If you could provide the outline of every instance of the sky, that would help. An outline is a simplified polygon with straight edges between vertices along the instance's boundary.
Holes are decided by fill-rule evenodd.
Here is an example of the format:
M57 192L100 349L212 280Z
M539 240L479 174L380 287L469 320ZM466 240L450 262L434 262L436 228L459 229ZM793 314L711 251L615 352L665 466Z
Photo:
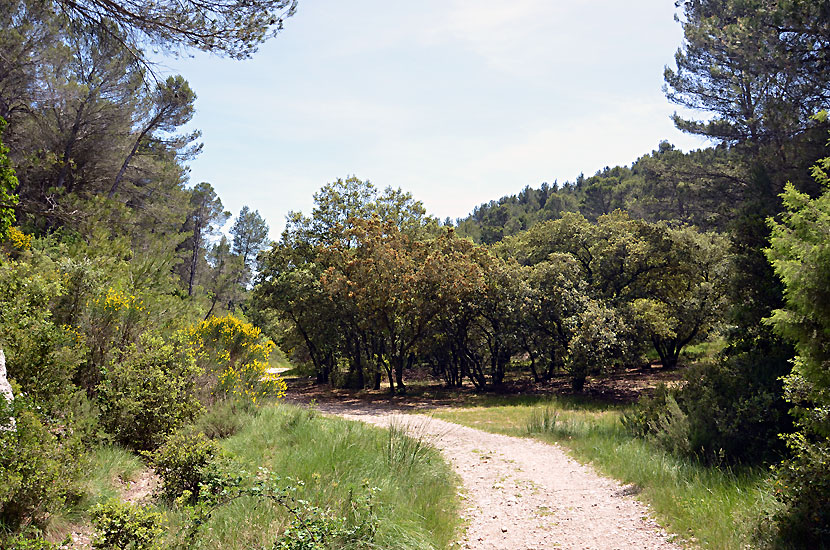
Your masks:
M412 3L383 0L300 0L298 12L286 21L283 33L264 44L251 60L237 61L206 55L163 59L163 73L184 75L197 95L197 112L190 126L203 131L204 152L191 163L191 183L211 182L228 210L236 214L244 204L259 211L271 226L271 238L278 239L288 211L311 212L314 192L328 182L354 175L379 187L400 187L422 201L429 213L442 219L465 217L476 205L545 183L572 181L581 173L591 175L606 166L628 165L666 140L686 151L708 145L675 129L669 117L677 109L662 94L663 73L683 39L672 0L511 0L420 0Z

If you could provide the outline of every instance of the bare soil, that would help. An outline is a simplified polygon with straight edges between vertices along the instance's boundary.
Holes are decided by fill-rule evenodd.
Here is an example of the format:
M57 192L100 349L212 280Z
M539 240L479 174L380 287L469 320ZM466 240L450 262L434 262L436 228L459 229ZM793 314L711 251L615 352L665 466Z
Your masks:
M286 377L289 399L297 403L325 402L334 401L360 406L370 403L383 407L410 410L427 410L434 407L471 405L484 396L526 396L567 395L584 397L612 403L634 403L644 394L651 394L658 384L675 385L682 380L684 368L664 369L656 363L640 368L625 369L600 377L587 379L583 392L573 392L567 376L560 376L546 382L535 383L523 377L515 380L508 379L501 387L482 393L475 389L467 380L461 388L446 389L442 383L436 381L425 372L416 373L407 380L406 394L391 396L387 385L378 390L366 390L336 389L329 386L316 384L313 379L302 377Z
M134 504L145 504L152 500L154 494L161 484L161 479L151 468L144 468L135 479L127 481L119 480L119 491L123 500L126 502Z

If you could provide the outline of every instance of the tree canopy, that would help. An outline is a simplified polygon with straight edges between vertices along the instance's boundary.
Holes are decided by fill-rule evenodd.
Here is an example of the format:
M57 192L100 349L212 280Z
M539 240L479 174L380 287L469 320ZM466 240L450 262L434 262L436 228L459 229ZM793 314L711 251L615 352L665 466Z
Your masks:
M66 15L73 24L90 29L99 34L118 37L125 45L129 45L134 56L142 56L140 48L146 43L170 50L179 50L191 48L239 59L250 57L262 42L278 33L283 28L284 20L295 13L298 0L61 0L53 0L55 9Z
M812 116L825 107L830 96L830 73L827 69L830 61L830 36L827 25L828 2L803 0L770 2L765 0L688 0L677 3L683 8L684 45L675 54L676 70L667 67L665 73L667 98L680 105L715 115L709 120L687 120L678 115L674 116L675 125L682 130L733 144L774 142L780 144L803 131Z

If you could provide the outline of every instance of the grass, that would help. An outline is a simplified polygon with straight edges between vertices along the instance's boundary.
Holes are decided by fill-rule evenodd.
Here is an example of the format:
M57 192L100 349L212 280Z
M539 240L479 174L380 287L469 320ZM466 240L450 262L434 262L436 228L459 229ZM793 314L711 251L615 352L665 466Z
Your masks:
M92 450L83 468L88 473L80 487L80 497L77 501L69 502L51 517L46 533L51 540L59 540L74 529L78 528L86 522L88 510L97 504L119 495L121 482L127 482L135 479L145 466L137 456L129 451L118 446L103 445Z
M394 549L433 549L448 548L454 539L459 522L456 495L457 480L449 467L435 450L421 439L407 436L400 427L385 430L350 421L322 416L305 409L280 404L266 407L235 435L221 442L224 450L235 458L244 470L255 473L259 467L265 467L281 476L303 481L295 496L321 508L329 508L344 516L350 513L351 503L365 495L370 487L376 487L372 502L378 528L374 542L375 547ZM218 509L200 532L200 547L229 549L270 548L288 520L285 509L244 497ZM181 518L169 510L170 526L174 532Z
M685 540L706 549L729 550L744 548L750 545L759 509L766 509L770 504L771 497L763 471L721 469L671 455L648 441L636 438L627 432L620 421L625 408L576 399L521 399L511 403L503 398L480 401L478 406L435 411L435 417L492 432L516 436L528 436L562 445L579 461L592 463L600 471L625 483L636 485L640 499L650 504L662 525Z
M127 482L133 480L145 467L142 461L134 454L127 450L117 446L103 446L96 449L93 453L89 470L90 476L85 481L85 490L89 504L96 504L118 495L118 481Z
M263 466L297 487L295 497L322 509L330 509L338 516L354 518L354 505L372 492L372 513L377 519L377 530L371 545L356 544L359 548L416 549L443 549L451 547L460 524L457 495L458 480L437 452L423 437L407 435L403 427L395 425L386 430L340 419L325 417L311 410L280 404L267 404L256 412L221 401L191 428L211 431L218 439L224 451L240 469L254 474ZM103 446L91 452L85 469L88 473L81 487L82 497L53 516L47 534L50 540L60 540L73 530L90 532L88 512L96 504L121 495L125 482L137 477L147 466L136 455L119 447ZM234 549L271 548L290 518L284 507L263 500L244 497L221 506L200 529L196 546L208 549ZM166 534L161 547L175 547L178 530L186 525L185 510L158 501L158 509L165 515Z
M241 402L231 399L221 399L212 404L205 412L198 417L191 427L194 432L201 432L211 439L223 439L235 435L245 426L252 421L255 416L253 406L245 407Z

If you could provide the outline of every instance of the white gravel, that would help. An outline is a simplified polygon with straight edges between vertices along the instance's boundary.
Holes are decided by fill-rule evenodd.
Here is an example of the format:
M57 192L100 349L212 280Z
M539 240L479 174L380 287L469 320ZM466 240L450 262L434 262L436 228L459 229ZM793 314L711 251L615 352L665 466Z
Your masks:
M617 481L598 475L592 467L581 464L572 459L558 446L527 439L489 433L421 415L400 414L382 407L362 406L357 408L334 403L326 403L316 406L321 412L382 426L392 423L407 427L413 434L425 437L444 454L464 483L461 494L464 504L463 514L467 527L458 544L463 549L498 549L511 550L566 549L573 550L680 549L651 517L648 508L630 495L636 488L624 487Z

